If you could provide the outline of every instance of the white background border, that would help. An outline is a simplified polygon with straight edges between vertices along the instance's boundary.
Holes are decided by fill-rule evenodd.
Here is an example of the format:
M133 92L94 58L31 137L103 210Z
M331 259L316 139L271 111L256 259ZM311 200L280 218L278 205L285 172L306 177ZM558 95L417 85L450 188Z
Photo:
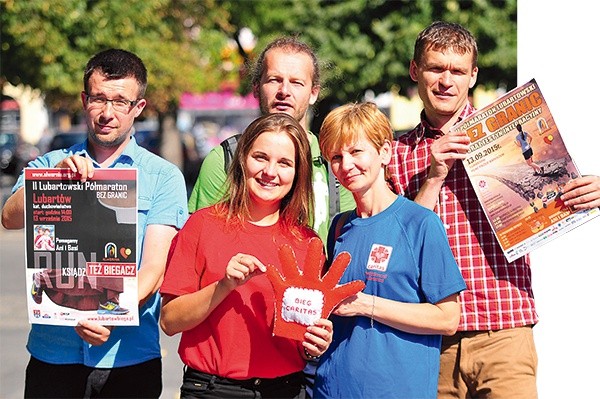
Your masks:
M600 218L596 218L548 244L532 252L533 288L540 320L534 331L539 360L538 373L539 398L587 398L598 394L597 386L600 351L596 328L600 314L596 301L600 290ZM594 1L574 0L566 2L555 2L539 0L519 0L518 8L518 86L532 78L536 79L552 112L565 143L581 173L600 175L600 127L598 122L600 99L597 77L600 24Z

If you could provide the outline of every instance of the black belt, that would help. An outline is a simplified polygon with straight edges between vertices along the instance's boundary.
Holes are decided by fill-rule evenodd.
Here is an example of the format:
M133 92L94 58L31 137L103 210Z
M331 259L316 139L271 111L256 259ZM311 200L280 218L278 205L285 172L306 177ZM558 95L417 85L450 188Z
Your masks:
M216 383L235 386L240 386L249 389L256 390L265 389L271 386L289 382L296 382L304 385L304 373L301 371L287 375L273 378L263 378L257 377L241 380L222 377L215 375L202 372L187 366L185 368L185 374L201 380L207 383L207 384Z

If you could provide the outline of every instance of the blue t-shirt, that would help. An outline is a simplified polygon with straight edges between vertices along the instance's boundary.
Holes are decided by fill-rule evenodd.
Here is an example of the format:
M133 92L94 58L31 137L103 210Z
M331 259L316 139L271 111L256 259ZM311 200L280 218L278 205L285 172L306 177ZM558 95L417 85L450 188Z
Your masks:
M91 367L108 368L130 366L161 357L158 324L160 308L160 296L156 292L139 310L140 326L118 326L113 329L107 342L99 346L93 346L82 340L76 333L73 327L32 324L27 344L27 348L32 356L42 361L53 364L84 364ZM174 165L138 145L134 137L110 168L138 168L138 222L137 243L138 253L142 254L146 227L151 224L167 225L181 228L188 216L185 182L181 171ZM37 168L53 168L61 160L71 155L76 154L93 159L87 150L87 140L83 143L75 145L68 149L55 150L41 156L31 162L26 166ZM13 189L13 193L24 184L24 175L22 172ZM94 167L100 167L94 160Z
M380 213L368 218L359 218L354 210L344 225L334 245L334 257L342 251L350 252L351 262L340 280L340 284L355 280L365 281L366 286L363 292L375 296L408 303L435 303L467 288L449 246L446 234L439 217L431 211L403 197L398 197L392 205ZM321 359L317 371L314 398L341 398L436 398L440 357L441 335L420 335L404 332L374 321L367 317L344 317L332 316L334 337L331 346ZM337 220L333 220L330 235L334 232Z

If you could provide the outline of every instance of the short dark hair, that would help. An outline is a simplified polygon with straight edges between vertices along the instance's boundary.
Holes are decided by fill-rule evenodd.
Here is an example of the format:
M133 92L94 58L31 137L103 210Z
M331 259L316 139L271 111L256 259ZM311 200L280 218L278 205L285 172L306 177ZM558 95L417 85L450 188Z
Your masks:
M260 83L264 68L264 60L268 51L272 49L281 49L287 52L296 53L305 53L311 58L313 67L312 80L312 86L315 87L320 85L320 66L316 55L313 49L307 44L301 41L295 36L285 36L274 40L267 45L260 54L257 61L254 66L252 76L252 85L257 87Z
M423 30L418 36L415 42L413 60L418 64L420 63L424 52L428 49L439 50L443 51L449 49L459 54L471 53L473 57L472 62L472 66L474 69L477 65L478 52L476 40L470 32L459 24L455 23L440 21L436 21Z
M96 54L89 60L85 68L83 80L85 91L88 92L89 88L89 78L96 70L109 80L122 79L128 77L133 77L137 82L139 86L138 99L144 96L147 85L147 70L142 60L136 55L128 51L120 49L107 49Z

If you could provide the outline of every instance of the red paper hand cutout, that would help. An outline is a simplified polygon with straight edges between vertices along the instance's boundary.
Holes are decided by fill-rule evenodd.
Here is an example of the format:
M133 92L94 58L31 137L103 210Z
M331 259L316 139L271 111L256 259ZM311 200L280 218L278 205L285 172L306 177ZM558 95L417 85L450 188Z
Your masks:
M351 260L350 253L342 252L336 257L327 273L321 277L324 258L322 243L318 238L311 238L309 242L303 272L299 270L293 249L288 244L280 246L278 254L281 265L282 273L273 265L267 265L267 276L275 291L275 308L274 335L303 341L307 326L311 325L320 318L327 318L335 307L346 298L363 290L365 286L364 282L356 280L342 285L336 286Z

